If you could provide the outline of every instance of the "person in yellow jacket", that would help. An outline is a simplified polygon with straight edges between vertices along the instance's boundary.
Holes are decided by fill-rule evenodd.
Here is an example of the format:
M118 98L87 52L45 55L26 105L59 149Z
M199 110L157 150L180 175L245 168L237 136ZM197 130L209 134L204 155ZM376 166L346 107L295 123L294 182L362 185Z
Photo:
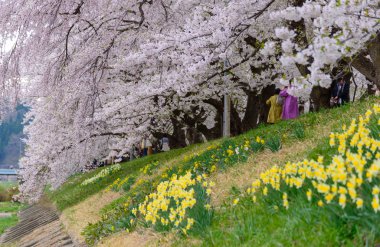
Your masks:
M276 89L275 92L275 94L269 98L266 102L267 105L270 105L270 108L267 121L269 123L275 123L281 120L283 106L282 104L283 100L277 98L279 97L280 89Z

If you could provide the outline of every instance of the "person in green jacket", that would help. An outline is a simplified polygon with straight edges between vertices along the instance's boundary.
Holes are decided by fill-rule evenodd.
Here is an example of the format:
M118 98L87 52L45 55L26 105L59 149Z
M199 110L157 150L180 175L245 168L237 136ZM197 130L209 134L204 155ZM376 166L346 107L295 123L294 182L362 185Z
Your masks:
M275 92L275 94L269 98L266 102L267 105L270 105L270 108L267 121L269 123L275 123L281 120L283 105L280 103L284 101L278 100L279 95L280 91L280 89L276 89Z

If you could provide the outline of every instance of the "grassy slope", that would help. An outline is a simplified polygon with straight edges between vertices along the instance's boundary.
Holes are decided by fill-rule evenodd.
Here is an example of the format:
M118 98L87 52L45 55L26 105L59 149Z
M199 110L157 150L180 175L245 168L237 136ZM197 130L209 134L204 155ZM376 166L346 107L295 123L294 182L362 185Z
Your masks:
M100 219L103 213L116 207L123 204L130 193L118 193L111 191L105 192L104 189L111 184L118 178L124 179L127 176L134 176L140 179L146 179L147 175L141 173L139 170L147 164L157 160L168 166L175 163L180 160L188 153L198 152L198 150L203 150L210 144L197 144L181 149L171 150L170 152L162 153L148 157L137 159L131 162L122 163L120 171L102 179L96 183L85 186L79 186L83 181L94 176L105 168L98 169L86 174L79 174L72 177L57 191L48 191L48 196L62 212L62 220L69 232L77 241L81 242L85 241L81 233L85 226L90 223L94 223ZM138 191L138 188L131 191ZM107 206L103 208L104 204ZM109 200L114 200L113 202Z
M99 193L112 183L118 178L122 178L129 175L139 173L139 170L147 164L157 160L163 163L166 163L184 154L203 146L200 144L194 145L185 148L172 150L169 152L160 153L156 155L149 156L131 161L131 162L122 163L121 170L106 177L88 186L79 186L85 180L92 177L104 168L100 168L85 174L77 174L72 177L56 191L48 191L47 194L49 199L54 202L60 211L73 206L83 201L92 195Z
M12 216L8 217L0 218L0 234L1 234L7 229L17 224L18 220L18 219L17 215L13 214Z
M3 213L14 213L20 211L24 206L24 205L19 203L13 202L9 202L9 201L7 202L0 202L0 212Z
M347 224L344 220L333 216L326 210L294 198L295 203L287 211L281 207L270 206L261 200L258 204L253 204L251 200L242 201L238 206L231 206L231 200L242 191L235 187L227 205L221 206L216 212L212 225L201 235L194 237L198 239L195 245L214 246L329 246L358 246L371 245L378 242L371 233L361 229L360 226ZM315 159L322 154L329 163L336 151L328 145L328 138L320 134L326 128L328 132L338 130L344 124L348 124L352 119L365 112L375 102L371 100L354 106L341 108L337 110L327 111L321 114L307 115L303 118L307 122L312 119L318 119L318 126L314 129L308 129L308 138L314 141L313 148L301 149L287 155L283 162L290 161L300 161L306 158ZM195 239L179 239L175 245L181 246L185 244L190 245ZM254 177L249 177L252 182ZM292 159L285 159L291 157Z
M214 219L212 224L204 234L195 236L197 244L212 245L216 246L223 245L276 245L280 243L287 245L299 245L309 243L313 245L321 245L327 242L331 244L341 243L344 236L336 226L317 209L311 211L302 205L298 205L287 212L276 212L274 208L258 207L244 207L244 203L238 207L230 207L227 202L226 206L217 208ZM294 126L293 123L302 123L306 128L305 139L312 143L313 148L286 155L277 161L287 158L315 157L321 154L327 154L332 151L328 148L326 137L320 136L321 128L327 128L326 133L336 130L341 124L362 113L378 99L373 99L357 104L319 113L310 113L294 121L289 121L269 126L262 126L243 135L230 140L237 142L243 139L258 136L263 136L267 138L274 135L287 135L282 142L284 149L293 145L304 145L297 139L292 136ZM87 174L74 176L57 191L49 193L50 199L56 203L59 209L65 209L77 204L90 196L99 192L109 185L117 178L135 173L139 174L139 169L154 160L158 160L163 163L176 159L181 155L193 152L194 146L183 149L175 150L126 163L122 165L122 170L90 186L84 187L78 185L84 180L96 174L99 170ZM217 173L217 176L223 176L233 182L224 184L224 191L230 191L235 184L230 171L246 165L242 164ZM230 193L221 193L221 202L229 197ZM248 180L253 180L252 174L244 174ZM355 235L355 230L351 230L350 235ZM258 160L254 159L247 161L253 163ZM240 193L237 188L232 194ZM184 240L177 242L182 246ZM265 157L272 160L270 155ZM244 180L243 176L237 180ZM219 187L223 185L217 183Z
M364 112L374 102L371 100L349 107L347 106L332 110L325 110L318 113L309 113L292 122L283 122L277 125L267 126L257 130L252 130L252 135L258 135L268 137L277 133L282 136L282 149L278 152L273 153L269 150L251 156L247 162L231 168L224 172L218 174L213 178L217 185L213 195L214 204L218 205L222 203L228 195L229 191L224 189L233 187L241 189L245 187L262 172L274 165L281 165L289 161L301 160L309 157L311 150L313 150L315 159L320 155L324 155L327 150L333 151L329 147L327 138L331 132L340 130L342 124L348 122L359 114ZM299 124L304 126L304 138L294 138L292 127ZM243 136L249 135L249 133Z
M7 202L0 202L0 213L12 213L12 215L8 217L4 217L0 218L0 234L1 234L8 228L13 226L17 224L18 220L18 218L16 214L24 205L20 204L21 203Z

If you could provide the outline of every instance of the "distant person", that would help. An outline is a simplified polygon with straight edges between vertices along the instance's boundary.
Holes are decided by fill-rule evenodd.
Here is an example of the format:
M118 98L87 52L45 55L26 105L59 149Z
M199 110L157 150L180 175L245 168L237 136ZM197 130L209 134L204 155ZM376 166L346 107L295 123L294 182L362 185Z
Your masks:
M282 115L282 119L284 119L284 120L297 118L299 116L298 101L297 97L295 97L291 95L287 92L288 90L288 86L287 86L280 92L279 96L283 97L284 98Z
M137 158L141 157L139 148L135 146L134 151L134 157Z
M147 141L145 137L144 137L141 143L141 155L139 156L143 157L147 155L147 150L146 141Z
M152 155L153 153L153 148L151 147L153 147L152 143L150 139L146 139L146 145L147 151L147 155Z
M129 152L129 160L131 161L135 159L135 145L133 144L130 149Z
M270 108L267 121L269 123L275 123L281 120L282 116L282 110L284 101L283 98L278 94L282 91L280 89L276 89L275 92L275 94L269 98L266 102L266 104L270 106Z
M98 163L97 159L94 159L91 166L93 167L91 168L95 168L98 167Z
M160 141L161 146L161 150L165 152L168 151L170 151L169 140L169 139L165 134L162 139Z
M338 79L338 82L332 91L332 95L330 101L331 106L339 106L344 105L344 104L349 102L350 100L349 84L345 82L344 78L343 77Z

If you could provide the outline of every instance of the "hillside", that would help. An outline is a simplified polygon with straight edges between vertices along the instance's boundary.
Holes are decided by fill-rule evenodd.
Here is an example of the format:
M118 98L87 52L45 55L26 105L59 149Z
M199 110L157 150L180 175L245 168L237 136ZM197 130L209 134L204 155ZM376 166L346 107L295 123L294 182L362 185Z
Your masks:
M349 246L372 245L380 242L379 222L379 190L379 120L380 109L372 107L379 102L379 98L372 98L339 108L307 114L294 121L283 121L277 124L262 126L238 137L218 140L151 156L74 176L56 191L46 191L47 195L62 213L61 218L67 230L76 241L99 246L191 245L220 246L241 246L284 245L301 246L342 245ZM344 133L331 136L331 132Z

